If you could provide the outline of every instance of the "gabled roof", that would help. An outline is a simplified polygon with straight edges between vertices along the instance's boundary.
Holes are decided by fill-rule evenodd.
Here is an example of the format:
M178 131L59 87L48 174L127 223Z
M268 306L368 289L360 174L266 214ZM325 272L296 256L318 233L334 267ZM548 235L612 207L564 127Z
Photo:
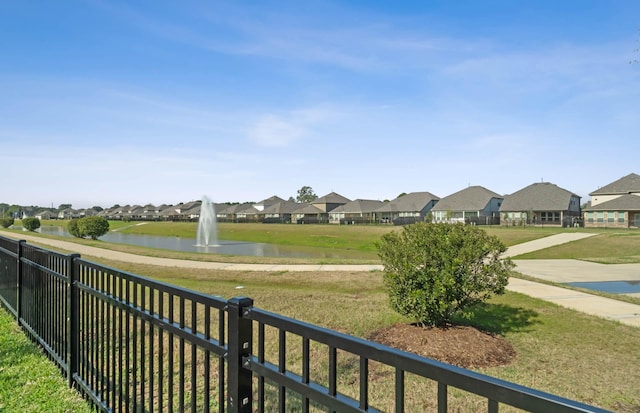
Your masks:
M383 202L378 200L370 200L356 199L338 207L332 210L331 213L366 213L375 211L383 205Z
M245 214L257 214L259 211L250 203L244 203L242 204L238 204L229 206L229 208L224 209L224 213L227 214L236 214L240 213Z
M490 201L491 199L496 198L503 199L504 197L481 186L471 186L447 196L438 201L438 202L432 209L432 211L479 211L484 209Z
M591 196L596 195L614 195L619 194L640 193L640 175L634 174L636 173L632 173L615 181L590 193Z
M278 203L277 203L266 208L262 211L262 214L288 214L292 213L298 209L303 205L292 201L283 201Z
M512 194L505 196L499 211L527 211L531 210L540 211L558 211L567 210L569 206L571 197L580 197L569 191L549 182L542 182L532 184Z
M294 211L295 214L324 214L325 212L319 208L313 205L309 204L303 204L305 203L301 204L298 204L299 208Z
M583 210L585 211L600 211L623 210L640 210L640 196L638 195L625 194L611 200L597 204L595 207L590 205Z
M383 204L376 212L420 212L432 201L439 201L440 198L428 192L413 192L399 197L389 202Z
M332 192L324 196L316 199L311 202L311 204L345 204L351 200L341 195L334 192Z
M281 198L275 195L261 201L253 205L270 205L268 206L275 204L275 203L284 202L284 199Z

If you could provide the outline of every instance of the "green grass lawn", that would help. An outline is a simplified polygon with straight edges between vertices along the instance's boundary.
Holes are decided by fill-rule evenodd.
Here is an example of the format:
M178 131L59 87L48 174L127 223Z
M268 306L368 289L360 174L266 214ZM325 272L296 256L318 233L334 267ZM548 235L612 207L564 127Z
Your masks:
M66 382L61 373L39 348L28 339L19 328L15 320L4 309L0 307L0 412L91 412L89 406L78 393L67 387Z
M482 329L502 335L512 344L517 353L515 361L509 366L479 369L482 373L619 412L640 412L640 373L637 369L640 365L640 329L566 309L547 302L516 293L508 292L475 309L475 315L468 323ZM253 297L255 306L346 333L366 338L374 331L399 322L406 323L411 322L389 309L381 272L309 273L277 272L235 272L179 269L115 262L103 262L111 266L158 279L162 281L226 298L241 295ZM465 393L454 393L452 403L464 411L474 411L475 401Z
M522 295L509 292L476 309L471 325L503 335L514 347L518 355L512 365L479 370L484 373L520 384L621 412L640 412L640 352L640 329L590 316ZM161 267L101 260L93 257L84 257L112 267L155 278L168 283L227 298L238 295L251 296L258 307L365 338L373 331L400 322L410 322L389 309L381 272L311 273L267 272L232 272ZM351 240L365 251L382 233L399 228L380 226L364 227L352 226L304 225L228 224L221 234L234 233L241 239L259 241L267 231L271 240L305 239L316 248L325 248L333 242L333 248L339 248L343 241L331 241L335 236ZM559 249L554 258L599 258L611 261L627 261L637 255L640 233L633 231L597 231L600 235L550 249L530 258L548 258L552 250ZM486 229L510 245L562 232L562 228L510 228L492 227ZM127 231L155 231L159 234L187 234L196 224L165 225L161 223L133 226L129 223L121 229ZM467 396L453 392L453 403L463 411L475 411L476 401L469 401ZM18 334L14 331L0 330L0 340ZM11 378L14 383L28 382L30 374ZM0 382L0 400L5 400L4 392L14 384L4 386ZM0 352L0 380L6 370L2 362L4 354ZM0 350L17 346L0 341ZM26 404L40 407L38 398L33 398ZM17 352L21 358L31 358L29 353ZM17 411L29 411L27 406ZM120 246L125 250L131 251L130 247ZM60 389L66 388L62 379Z
M628 263L640 263L640 231L636 230L607 230L605 231L599 231L598 235L577 241L525 254L518 257L520 259L577 259L609 264Z

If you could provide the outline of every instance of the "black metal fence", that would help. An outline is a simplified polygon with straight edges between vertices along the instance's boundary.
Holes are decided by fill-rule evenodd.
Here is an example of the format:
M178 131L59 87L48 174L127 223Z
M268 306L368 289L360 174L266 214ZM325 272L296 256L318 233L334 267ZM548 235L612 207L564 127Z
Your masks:
M170 285L87 261L76 254L64 255L0 236L0 301L15 317L32 339L38 343L66 376L69 384L90 400L96 410L111 412L210 412L249 412L294 411L309 412L448 411L453 388L475 396L478 409L496 413L500 404L534 412L604 412L597 408L500 380L255 308L250 298L240 297L226 300Z

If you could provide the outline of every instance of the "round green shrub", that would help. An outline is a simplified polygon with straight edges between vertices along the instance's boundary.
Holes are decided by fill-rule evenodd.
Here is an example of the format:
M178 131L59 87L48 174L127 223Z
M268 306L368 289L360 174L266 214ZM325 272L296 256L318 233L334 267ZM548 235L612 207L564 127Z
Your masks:
M109 231L109 223L104 217L92 216L88 216L79 219L77 224L78 230L82 237L89 237L94 240L101 236L105 234Z
M393 309L403 315L413 318L422 325L431 326L442 326L451 322L452 316L458 313L469 316L463 311L472 305L485 301L494 294L502 294L508 281L509 273L515 264L508 258L502 258L501 254L507 250L505 246L496 236L490 236L483 230L475 226L466 226L462 224L430 223L421 222L406 226L399 232L395 231L385 234L376 245L384 267L384 283L388 290L390 302Z
M0 223L3 228L8 228L14 224L14 219L12 218L3 218Z
M41 225L40 220L37 218L26 218L22 219L22 226L29 231L36 231Z

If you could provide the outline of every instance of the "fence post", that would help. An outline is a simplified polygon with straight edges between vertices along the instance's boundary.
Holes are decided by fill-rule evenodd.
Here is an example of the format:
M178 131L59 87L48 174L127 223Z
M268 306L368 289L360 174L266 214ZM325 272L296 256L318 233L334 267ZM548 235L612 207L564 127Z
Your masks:
M22 299L23 275L22 264L21 260L23 253L23 245L27 242L24 240L18 240L17 257L17 286L16 307L17 321L21 326L22 312Z
M252 413L252 374L250 370L243 368L243 357L252 354L252 320L244 318L253 306L253 299L246 297L234 297L228 301L228 346L227 362L228 366L227 381L228 390L227 401L227 409L229 413Z
M67 382L69 387L73 387L74 381L73 375L78 372L79 346L79 290L77 286L78 276L78 265L75 259L80 258L80 254L71 254L67 256L68 281L67 290L67 335L66 339L67 343Z

